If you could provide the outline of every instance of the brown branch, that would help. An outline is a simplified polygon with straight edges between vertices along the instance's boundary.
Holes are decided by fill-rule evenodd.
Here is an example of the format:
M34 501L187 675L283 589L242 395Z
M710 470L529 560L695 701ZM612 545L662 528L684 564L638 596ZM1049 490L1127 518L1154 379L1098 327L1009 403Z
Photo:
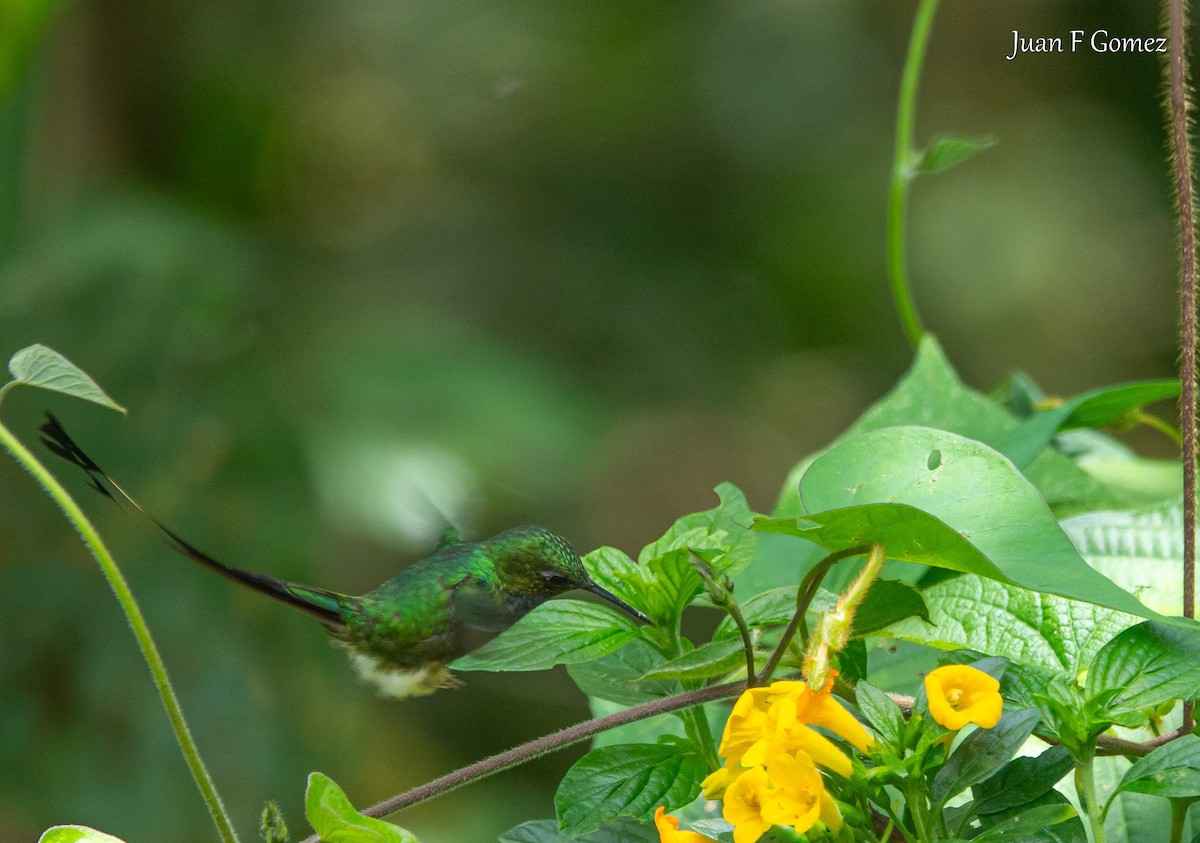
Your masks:
M511 768L593 736L606 730L647 718L738 695L746 689L746 682L737 682L697 690L647 703L572 726L534 740L467 766L374 805L362 811L365 816L380 817L444 794L470 783ZM314 834L301 843L320 843L320 837Z
M1174 167L1180 253L1181 396L1180 405L1182 444L1184 532L1183 588L1183 612L1186 617L1195 617L1196 454L1197 446L1196 405L1196 286L1195 216L1189 131L1188 62L1185 43L1186 11L1184 0L1167 0L1167 25L1170 47L1167 71L1168 81L1168 110L1170 125L1171 155ZM1184 701L1183 726L1185 733L1190 732L1193 721L1191 701Z

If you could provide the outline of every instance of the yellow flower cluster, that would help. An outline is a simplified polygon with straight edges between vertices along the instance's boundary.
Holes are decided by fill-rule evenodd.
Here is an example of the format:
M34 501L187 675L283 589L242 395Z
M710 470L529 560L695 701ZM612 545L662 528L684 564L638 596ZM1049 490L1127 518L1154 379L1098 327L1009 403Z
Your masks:
M829 694L829 687L816 694L803 682L776 682L768 687L748 689L737 701L725 728L719 753L726 758L724 767L707 777L703 784L706 797L723 799L723 815L734 827L734 843L753 843L773 825L790 826L802 834L819 820L836 831L843 821L832 797L827 793L819 767L846 777L852 771L850 759L831 741L811 727L825 728L865 752L873 741L866 729Z

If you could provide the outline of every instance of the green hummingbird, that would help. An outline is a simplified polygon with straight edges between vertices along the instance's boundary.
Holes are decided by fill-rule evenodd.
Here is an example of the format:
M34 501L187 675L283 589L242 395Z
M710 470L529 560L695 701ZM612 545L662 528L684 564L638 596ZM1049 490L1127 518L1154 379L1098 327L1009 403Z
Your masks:
M50 413L41 429L44 443L52 452L85 471L95 489L152 524L176 552L224 576L303 611L316 618L348 654L358 675L385 695L399 698L424 695L462 683L449 672L447 663L487 642L541 603L572 590L589 590L645 623L650 621L644 614L593 582L569 542L557 533L539 526L519 526L480 542L467 542L451 527L436 551L360 597L284 581L270 576L225 565L192 546L144 510L69 437L56 418Z

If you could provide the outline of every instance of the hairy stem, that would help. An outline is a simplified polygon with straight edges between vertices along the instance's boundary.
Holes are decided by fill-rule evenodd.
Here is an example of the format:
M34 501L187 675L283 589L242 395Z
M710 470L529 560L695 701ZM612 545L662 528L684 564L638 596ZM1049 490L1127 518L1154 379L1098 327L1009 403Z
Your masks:
M139 607L123 575L94 527L68 493L42 463L0 422L0 442L37 481L60 508L79 533L82 539L95 558L124 612L147 664L182 753L224 843L237 843L237 835L191 735L163 662ZM0 398L8 389L0 387Z
M1171 155L1174 164L1180 253L1181 395L1180 406L1182 444L1184 525L1183 612L1186 617L1195 617L1196 447L1196 281L1195 216L1189 131L1188 62L1185 38L1187 20L1185 0L1167 0L1167 27L1170 46L1167 72ZM1190 731L1193 721L1192 702L1184 701L1183 724L1185 731Z
M867 553L870 547L861 546L832 553L814 565L801 581L798 589L797 610L781 637L775 650L758 677L758 684L763 685L768 683L797 631L805 624L805 615L824 577L836 563L846 558Z
M916 102L921 71L938 0L921 0L914 23L902 77L899 99L887 225L888 266L893 298L910 344L915 348L925 333L912 297L907 275L906 254L906 216L909 188L913 175L913 142Z
M570 745L580 742L606 730L651 717L738 695L746 689L746 683L740 682L706 688L647 703L575 725L482 760L367 808L362 813L367 816L380 817L428 800L489 776L506 770ZM319 838L313 834L302 843L319 843Z

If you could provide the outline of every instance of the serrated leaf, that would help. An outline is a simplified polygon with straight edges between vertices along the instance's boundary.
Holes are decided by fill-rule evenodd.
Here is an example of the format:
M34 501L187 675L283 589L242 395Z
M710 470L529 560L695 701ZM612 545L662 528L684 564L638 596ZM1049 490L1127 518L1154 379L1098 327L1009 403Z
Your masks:
M935 776L932 786L932 796L935 803L941 806L951 797L971 786L988 778L1012 758L1032 733L1041 717L1035 708L1004 712L998 724L991 729L976 729L961 742Z
M1153 403L1178 396L1181 384L1176 380L1159 380L1125 384L1093 390L1052 409L1037 413L991 443L999 451L1007 456L1020 468L1029 464L1045 449L1060 430L1104 427L1118 423L1134 411Z
M745 652L740 638L727 638L711 641L687 653L654 666L640 676L638 681L670 679L685 681L706 679L726 674L740 666L745 666Z
M1182 597L1179 585L1182 575L1183 541L1182 502L1177 493L1174 500L1134 510L1102 511L1075 516L1064 520L1061 526L1091 566L1136 595L1146 605L1164 615L1182 614Z
M120 839L110 835L85 826L75 825L53 826L44 832L39 839L38 843L124 843Z
M1135 762L1125 773L1118 788L1118 792L1129 791L1164 797L1183 798L1200 798L1200 736L1187 734L1157 748L1149 754Z
M309 775L305 801L305 811L307 819L323 843L419 843L418 839L407 830L381 820L364 816L355 809L339 786L326 776L318 772L314 772Z
M523 671L546 670L558 664L569 664L589 661L614 652L637 637L637 630L633 622L603 605L568 599L557 599L543 603L484 646L454 661L449 667L454 670Z
M700 526L673 537L683 543L642 561L634 561L621 551L610 547L602 547L584 556L584 565L596 583L645 613L660 627L670 627L677 621L681 612L702 590L702 579L690 563L692 548L700 549L704 542L717 541Z
M598 830L573 839L581 843L653 843L658 843L659 837L656 831L651 827L635 821L623 818L602 825ZM558 824L555 820L536 820L526 822L499 836L498 843L564 843L565 839L560 834Z
M944 431L921 427L892 427L848 439L814 462L801 480L802 519L791 532L832 550L879 543L885 545L890 559L942 567L1092 603L1151 618L1160 617L1096 571L1081 558L1035 488L1003 456L982 443ZM928 469L929 453L939 450L942 458L936 470Z
M1019 757L1014 759L999 772L973 787L974 812L979 815L986 815L1019 807L1040 798L1074 768L1074 763L1066 749L1061 746L1052 746L1035 757Z
M669 743L607 746L590 751L566 773L555 795L555 809L564 838L573 839L596 830L603 823L621 815L649 822L656 807L663 804L668 812L691 802L699 792L699 783L707 771L699 747L689 741L678 739Z
M677 682L672 680L638 681L640 677L655 666L665 662L665 657L643 640L637 639L616 651L593 661L567 665L567 672L586 695L630 706L680 693L683 687Z
M102 405L123 413L128 411L111 399L91 377L61 354L43 345L35 344L18 351L9 361L9 370L15 379L24 384L58 392Z
M1014 663L1076 674L1086 668L1100 648L1113 636L1136 621L1134 616L1091 604L1040 593L975 576L966 575L933 585L921 592L931 620L927 623L911 617L885 629L888 636L949 650L964 649L1001 656Z
M914 168L915 174L931 174L944 171L966 161L997 143L996 138L985 136L976 138L946 137L936 138L922 154Z
M730 483L722 483L714 489L721 503L712 509L683 516L674 523L661 538L645 547L637 559L644 564L670 551L687 547L719 551L718 555L711 561L720 574L736 577L753 559L759 537L749 530L754 515L740 489Z
M1172 700L1200 698L1200 628L1189 629L1152 622L1144 622L1122 632L1104 646L1093 660L1087 674L1085 693L1090 698L1110 689L1122 689L1119 698L1112 703L1109 713L1138 712Z

